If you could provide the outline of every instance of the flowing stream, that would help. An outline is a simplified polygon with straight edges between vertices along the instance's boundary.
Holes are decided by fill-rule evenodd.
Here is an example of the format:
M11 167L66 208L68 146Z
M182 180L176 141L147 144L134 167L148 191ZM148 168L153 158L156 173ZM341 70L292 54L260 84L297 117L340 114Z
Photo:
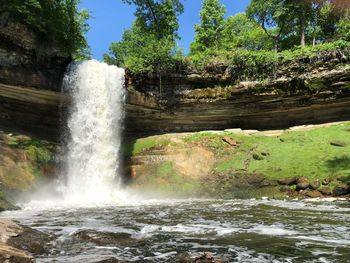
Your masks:
M64 81L66 90L72 96L72 104L68 122L67 154L65 160L65 183L62 191L64 198L60 201L33 201L21 204L22 210L1 213L0 217L13 219L23 224L47 233L53 236L47 252L36 256L37 262L88 263L114 258L122 262L187 262L182 259L197 256L206 251L212 252L216 258L232 262L254 262L258 263L271 262L350 262L350 206L349 202L325 203L312 203L296 201L242 200L149 200L135 193L126 193L120 188L119 165L120 135L122 128L124 97L124 70L95 61L88 61L72 65Z
M55 235L51 250L46 254L37 256L37 262L51 262L88 263L110 258L116 258L122 262L150 262L159 263L163 262L176 263L185 256L195 257L206 251L212 252L216 257L232 262L276 263L281 262L349 262L350 248L350 203L312 203L297 201L237 200L147 200L140 201L134 200L126 204L106 206L65 207L31 203L23 205L24 210L1 213L2 217L11 218L42 231Z

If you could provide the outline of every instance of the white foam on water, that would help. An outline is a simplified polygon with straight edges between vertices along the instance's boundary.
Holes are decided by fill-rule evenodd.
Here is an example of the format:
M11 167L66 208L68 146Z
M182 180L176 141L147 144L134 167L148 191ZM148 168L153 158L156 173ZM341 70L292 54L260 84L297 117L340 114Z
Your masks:
M285 229L279 226L274 225L268 226L262 225L258 225L249 230L248 232L258 233L258 234L274 236L289 236L296 235L298 232L290 230Z

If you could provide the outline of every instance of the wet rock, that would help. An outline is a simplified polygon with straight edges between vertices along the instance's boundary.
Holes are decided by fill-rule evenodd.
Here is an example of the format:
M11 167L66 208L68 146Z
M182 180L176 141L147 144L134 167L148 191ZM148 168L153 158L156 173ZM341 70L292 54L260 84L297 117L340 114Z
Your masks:
M289 177L287 178L282 178L277 180L278 184L283 185L293 185L297 184L297 178L295 177Z
M308 188L310 185L310 183L309 183L307 178L303 177L302 177L297 180L296 191L304 190Z
M350 194L350 187L347 185L340 185L336 186L333 190L333 195L336 196L340 196Z
M48 244L51 240L50 236L46 234L31 228L24 226L18 224L14 222L9 220L1 219L0 222L0 241L15 248L22 250L27 251L34 254L42 254L47 252L48 248Z
M202 256L195 258L194 263L226 263L223 261L214 259L214 258L211 253L205 252Z
M320 185L320 181L318 180L311 182L310 185L310 189L315 190L319 189L321 184Z
M318 190L324 195L332 195L332 192L329 187L323 187Z
M46 246L50 239L48 235L40 232L36 230L18 224L10 220L0 219L0 262L13 263L30 263L35 262L34 257L30 254L42 254L47 251Z
M12 204L5 199L4 198L0 198L0 212L8 210L17 210L20 208Z
M34 263L35 261L34 257L29 254L28 252L22 251L13 247L9 246L5 244L0 243L0 262L9 263Z
M318 192L320 191L314 190L312 191L308 191L306 194L307 197L314 198L319 198L323 196L322 193Z
M100 246L109 245L113 244L116 245L131 247L136 246L140 246L145 245L145 242L131 237L131 235L127 233L121 233L101 232L93 230L83 230L78 232L74 235L74 236L84 241L90 242Z
M110 259L105 259L100 261L96 261L92 263L124 263L115 258L108 258Z

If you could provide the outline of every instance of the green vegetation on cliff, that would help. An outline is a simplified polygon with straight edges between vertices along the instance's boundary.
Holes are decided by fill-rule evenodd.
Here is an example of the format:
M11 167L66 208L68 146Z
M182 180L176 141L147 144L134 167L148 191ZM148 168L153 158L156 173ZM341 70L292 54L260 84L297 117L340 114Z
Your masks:
M89 14L86 10L78 11L77 6L80 0L2 0L0 4L0 14L2 19L4 19L8 16L13 19L21 23L25 24L31 29L41 35L43 41L53 42L57 44L61 47L61 51L66 53L67 55L71 55L76 59L83 59L89 57L89 47L84 35L89 29L86 21L89 17Z
M30 136L7 134L1 131L0 132L0 184L1 186L0 191L13 192L20 192L30 190L35 186L37 182L45 176L52 176L52 174L56 168L55 160L56 146L46 141L31 138Z
M340 49L349 48L349 30L350 26L349 11L349 5L335 1L307 1L251 0L245 13L241 13L225 18L226 8L217 0L204 0L200 15L200 22L195 27L195 37L191 47L190 54L186 56L181 56L181 50L177 50L176 44L178 25L177 16L183 12L183 7L179 0L167 1L163 0L141 1L124 1L137 6L136 20L131 29L126 30L121 41L111 45L109 55L105 55L105 61L111 64L127 67L134 74L150 73L157 73L160 77L168 72L189 71L196 69L200 71L214 69L221 65L231 66L241 79L264 79L268 77L273 77L279 63L301 58L311 58L318 55L322 56L323 51L336 51Z
M136 18L131 28L125 31L120 42L112 43L109 49L109 54L104 54L104 59L107 63L129 68L133 73L155 72L160 75L165 71L173 69L176 62L176 58L179 53L176 49L176 39L179 37L177 33L179 26L177 16L183 12L183 6L179 0L124 0L125 3L137 5L135 14Z
M203 132L187 134L155 136L143 139L137 139L134 144L134 149L140 149L132 153L130 167L132 172L134 188L153 188L168 192L188 195L234 197L252 197L265 196L276 197L295 196L299 194L296 190L297 179L307 181L310 185L324 182L324 184L317 187L318 192L338 194L335 189L345 187L350 193L350 122L324 127L303 128L283 131L257 132L245 133L240 131L230 132ZM295 178L295 184L284 184L283 181L293 180L290 178ZM303 191L303 195L310 194L311 187Z

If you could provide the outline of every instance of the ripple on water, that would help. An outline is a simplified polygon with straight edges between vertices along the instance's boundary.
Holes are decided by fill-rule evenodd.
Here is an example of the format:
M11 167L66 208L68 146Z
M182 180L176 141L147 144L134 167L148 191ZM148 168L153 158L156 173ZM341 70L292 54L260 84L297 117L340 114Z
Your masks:
M350 206L343 203L307 203L296 201L242 200L153 200L134 202L130 205L121 204L113 205L76 207L60 205L53 207L48 204L31 203L22 210L1 213L1 217L10 218L56 236L50 255L38 255L38 262L90 262L96 259L115 257L121 260L153 262L174 262L182 253L187 253L191 256L196 256L202 252L209 251L230 262L344 262L344 257L350 254ZM82 230L90 230L105 233L125 233L144 242L126 247L121 244L108 244L101 246L77 239L74 234Z

